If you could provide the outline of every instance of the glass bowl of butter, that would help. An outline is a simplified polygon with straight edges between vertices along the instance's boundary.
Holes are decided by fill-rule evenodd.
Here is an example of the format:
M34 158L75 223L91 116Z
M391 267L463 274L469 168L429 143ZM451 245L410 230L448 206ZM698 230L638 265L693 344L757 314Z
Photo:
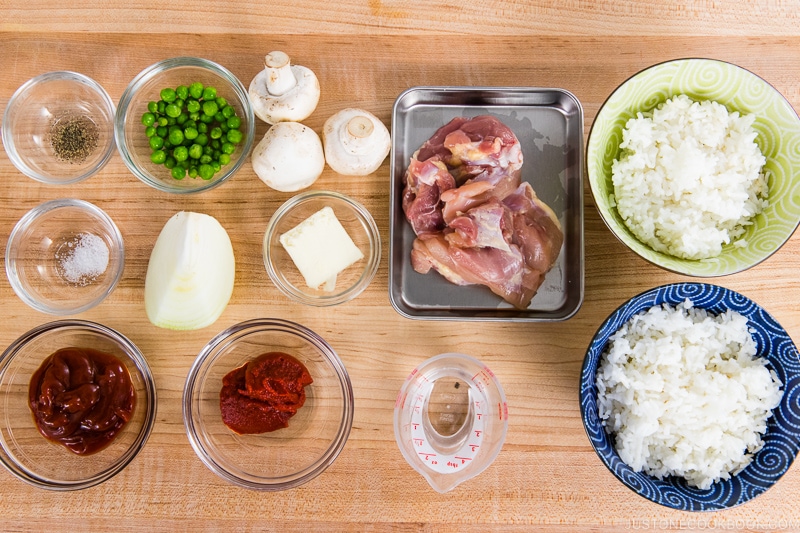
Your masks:
M298 194L278 208L268 223L263 242L263 259L269 277L282 293L297 302L318 307L337 305L351 300L363 292L374 278L380 262L381 244L378 228L369 211L356 201L340 193L314 190Z

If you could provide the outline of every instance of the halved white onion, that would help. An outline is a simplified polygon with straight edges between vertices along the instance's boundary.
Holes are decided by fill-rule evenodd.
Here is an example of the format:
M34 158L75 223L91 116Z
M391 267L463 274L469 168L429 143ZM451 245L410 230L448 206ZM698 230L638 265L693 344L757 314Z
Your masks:
M233 292L235 273L235 263L231 241L226 231L214 217L205 214L192 212L179 212L168 220L157 239L150 257L145 282L145 308L148 318L155 326L175 330L195 330L213 324L225 309Z

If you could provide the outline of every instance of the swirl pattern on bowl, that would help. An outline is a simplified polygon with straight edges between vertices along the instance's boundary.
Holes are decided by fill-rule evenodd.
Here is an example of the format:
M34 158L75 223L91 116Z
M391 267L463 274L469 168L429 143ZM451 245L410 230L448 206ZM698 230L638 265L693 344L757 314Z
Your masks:
M655 288L634 297L613 312L600 327L589 346L582 368L579 394L581 412L586 432L593 447L605 465L624 485L647 499L664 506L687 511L704 511L725 509L745 503L770 488L788 470L800 448L800 357L797 349L788 334L773 317L757 304L739 293L715 285L696 283L676 283ZM764 446L743 471L727 480L722 480L703 490L687 485L684 480L672 477L661 480L634 471L620 459L598 416L596 378L597 367L610 337L634 315L651 307L665 303L676 305L688 298L696 306L717 314L729 309L738 312L746 317L757 347L757 354L768 359L770 368L774 370L783 383L784 393L780 404L769 419L767 433L763 436Z
M705 59L684 59L659 64L644 70L625 81L603 104L592 126L587 147L587 171L594 200L605 223L616 237L645 260L673 272L700 277L722 276L742 271L763 261L779 249L790 237L800 221L800 165L800 118L786 99L764 80L751 72L730 63ZM677 94L685 94L695 100L713 100L725 105L731 111L756 115L754 127L758 134L756 141L767 160L764 170L768 176L770 206L756 217L744 236L749 244L744 248L731 244L724 246L720 256L703 260L686 260L661 253L640 242L626 226L613 204L612 162L619 157L623 131L626 123L638 113L650 111Z

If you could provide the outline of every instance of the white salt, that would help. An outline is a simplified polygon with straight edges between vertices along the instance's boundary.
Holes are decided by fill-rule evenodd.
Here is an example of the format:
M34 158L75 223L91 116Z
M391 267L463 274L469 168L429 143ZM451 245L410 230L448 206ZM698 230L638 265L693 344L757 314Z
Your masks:
M87 233L82 233L77 236L74 242L68 243L69 248L60 260L60 270L63 277L69 282L74 284L83 285L90 283L106 271L109 261L109 250L103 239L96 235Z

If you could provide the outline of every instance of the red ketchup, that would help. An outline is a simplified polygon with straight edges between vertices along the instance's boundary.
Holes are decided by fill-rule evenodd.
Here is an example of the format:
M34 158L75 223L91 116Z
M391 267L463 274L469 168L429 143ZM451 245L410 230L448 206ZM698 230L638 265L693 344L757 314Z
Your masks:
M288 427L288 421L304 405L306 398L305 387L313 382L308 370L302 363L290 355L280 352L269 352L228 373L223 379L223 386L220 392L220 407L222 419L227 427L238 434L255 434L269 432Z
M89 348L70 347L57 350L46 359L32 376L29 385L29 405L39 431L45 438L62 445L77 455L89 455L97 452L109 445L132 417L135 405L135 392L129 372L123 363L113 355Z

